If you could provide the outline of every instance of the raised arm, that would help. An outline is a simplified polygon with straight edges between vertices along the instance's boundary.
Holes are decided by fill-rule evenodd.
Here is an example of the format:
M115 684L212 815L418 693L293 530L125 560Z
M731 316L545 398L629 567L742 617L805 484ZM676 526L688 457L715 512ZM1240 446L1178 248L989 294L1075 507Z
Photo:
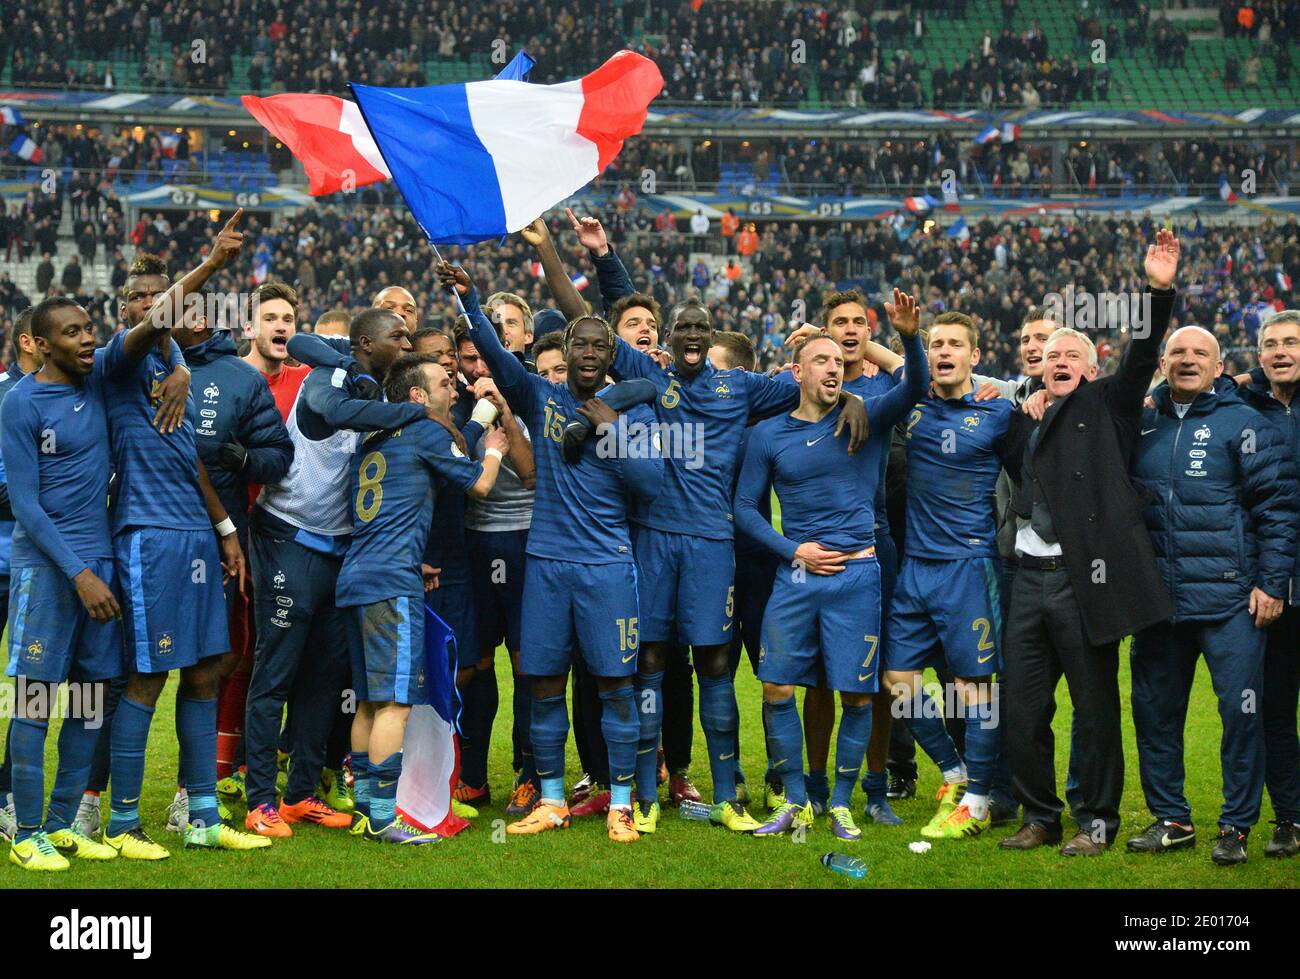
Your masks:
M520 232L523 238L536 249L542 266L547 286L567 321L588 313L587 305L570 278L550 236L545 221L539 217Z
M1144 266L1149 288L1143 292L1143 303L1150 297L1150 315L1145 323L1139 322L1139 328L1133 330L1123 354L1110 392L1112 406L1134 414L1140 413L1151 377L1159 362L1159 351L1172 315L1177 294L1173 287L1180 251L1180 243L1170 230L1159 229L1154 244L1149 246Z
M527 416L532 409L532 377L515 356L504 348L495 331L480 307L477 291L464 268L444 262L436 270L443 287L459 296L467 319L470 338L488 366L499 390L505 395L513 410Z
M318 368L310 372L303 385L302 396L308 408L320 415L334 430L347 429L355 431L376 431L400 427L424 416L424 410L416 403L391 403L354 397L347 372L340 368L334 370Z
M566 208L566 215L581 244L587 248L595 265L605 316L617 300L635 291L632 281L621 261L610 245L603 227L598 219L591 217L577 218L572 209Z
M919 336L916 332L903 335L903 345L905 356L905 368L902 383L896 385L883 395L869 400L866 405L869 423L873 430L880 431L890 429L905 417L910 409L923 398L930 382L928 359Z
M353 362L350 343L347 338L312 334L297 333L287 342L287 351L294 360L311 367L348 368Z

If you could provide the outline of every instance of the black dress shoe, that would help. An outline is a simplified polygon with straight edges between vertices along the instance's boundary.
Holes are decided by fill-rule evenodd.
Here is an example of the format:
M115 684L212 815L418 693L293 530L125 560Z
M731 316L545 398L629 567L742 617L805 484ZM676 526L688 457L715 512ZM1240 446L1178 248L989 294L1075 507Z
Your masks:
M1212 853L1212 859L1214 863L1224 866L1238 865L1247 861L1246 845L1247 833L1231 825L1221 827L1217 841Z
M1015 834L1000 841L999 848L1007 850L1030 850L1046 845L1053 845L1060 842L1062 835L1060 827L1051 827L1035 823L1025 823Z
M1061 848L1060 854L1067 857L1080 856L1100 856L1111 846L1110 842L1097 843L1090 834L1080 831Z
M897 775L891 775L888 785L886 796L890 799L909 799L914 797L916 793L916 779Z
M1300 851L1300 828L1294 823L1284 820L1276 820L1275 824L1276 828L1270 842L1266 844L1264 852L1266 857L1282 858L1296 856Z
M1181 825L1167 820L1157 820L1146 829L1141 836L1128 840L1127 845L1128 850L1134 852L1160 853L1189 848L1195 846L1196 836L1194 827Z

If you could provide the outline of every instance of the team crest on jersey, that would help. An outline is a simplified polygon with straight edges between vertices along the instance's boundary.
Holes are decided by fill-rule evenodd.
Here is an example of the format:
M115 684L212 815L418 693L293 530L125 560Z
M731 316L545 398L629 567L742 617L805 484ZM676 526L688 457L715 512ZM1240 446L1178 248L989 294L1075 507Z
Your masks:
M24 653L24 657L29 663L38 664L44 659L45 649L43 642L37 638L27 643Z
M425 684L425 674L422 669L418 674L416 684L418 688L423 688Z
M1211 437L1212 433L1208 426L1204 426L1196 430L1194 434L1195 439L1200 442L1207 442Z
M283 571L279 569L273 577L273 586L277 589L282 589L286 581L286 577Z
M965 415L962 421L962 425L963 431L971 432L978 428L980 423L980 416L976 414Z
M215 383L207 385L203 392L204 396L207 401L214 401L220 396L220 389Z
M156 408L160 406L162 399L162 385L160 381L155 378L152 382L150 396L150 403L152 407Z
M725 380L719 379L714 391L718 398L728 399L732 397L732 392Z
M174 640L171 632L164 632L158 638L156 643L157 651L160 656L165 656L171 654L174 650Z

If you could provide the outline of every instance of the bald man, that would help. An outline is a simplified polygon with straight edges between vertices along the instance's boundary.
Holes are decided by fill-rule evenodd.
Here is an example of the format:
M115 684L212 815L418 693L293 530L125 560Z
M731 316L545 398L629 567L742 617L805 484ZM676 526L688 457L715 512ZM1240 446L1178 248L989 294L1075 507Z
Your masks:
M372 306L379 308L388 309L396 313L405 320L409 331L414 335L419 325L419 320L416 302L412 294L405 288L398 286L389 286L375 295Z
M1296 526L1300 511L1295 464L1278 429L1239 396L1232 379L1222 377L1223 361L1216 337L1201 327L1187 326L1170 335L1160 362L1165 379L1152 394L1155 407L1145 410L1133 463L1133 479L1146 503L1144 517L1174 609L1172 618L1136 632L1131 649L1132 699L1142 787L1154 821L1144 834L1127 842L1131 852L1162 852L1194 846L1196 838L1190 806L1184 793L1184 726L1197 659L1204 654L1218 701L1222 723L1221 760L1224 798L1212 860L1219 865L1245 862L1247 836L1259 817L1265 761L1262 703L1266 630L1282 613L1296 556Z

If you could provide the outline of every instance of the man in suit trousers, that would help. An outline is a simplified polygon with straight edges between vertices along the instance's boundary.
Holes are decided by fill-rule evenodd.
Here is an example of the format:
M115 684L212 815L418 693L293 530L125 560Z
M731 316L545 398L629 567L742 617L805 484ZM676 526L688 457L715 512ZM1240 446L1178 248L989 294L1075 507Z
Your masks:
M1023 826L999 847L1021 851L1060 842L1063 805L1057 793L1052 725L1057 682L1064 673L1074 708L1085 721L1076 730L1081 804L1073 813L1081 829L1061 849L1062 856L1099 855L1111 845L1118 830L1123 768L1118 680L1118 649L1121 638L1169 617L1173 606L1162 584L1137 494L1128 480L1129 463L1139 434L1144 398L1174 306L1173 281L1181 248L1171 231L1160 230L1145 259L1150 314L1136 324L1116 374L1097 379L1096 349L1088 336L1065 327L1055 331L1046 345L1044 379L1049 406L1040 424L1019 413L1008 437L1007 468L1015 480L1016 553L1018 561L1006 631L1007 680L1003 703L1014 789L1025 810Z

